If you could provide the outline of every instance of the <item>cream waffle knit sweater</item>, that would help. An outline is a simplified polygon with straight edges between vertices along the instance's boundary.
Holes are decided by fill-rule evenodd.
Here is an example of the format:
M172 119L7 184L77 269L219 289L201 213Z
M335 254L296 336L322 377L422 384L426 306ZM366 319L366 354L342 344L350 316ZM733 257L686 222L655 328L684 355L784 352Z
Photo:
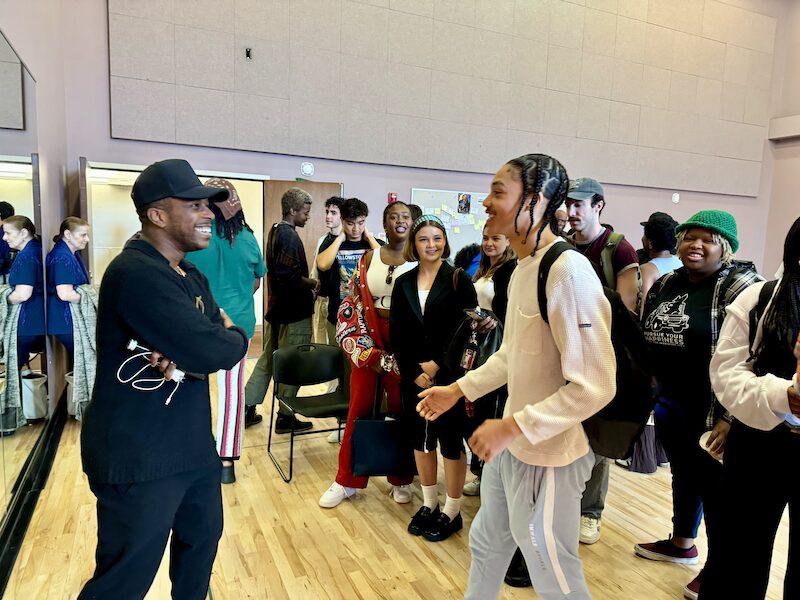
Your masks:
M610 336L611 310L595 271L588 260L578 252L565 252L553 263L546 285L549 325L542 320L537 297L537 280L541 259L553 244L566 242L560 238L520 261L510 281L508 309L501 348L482 367L466 374L458 383L466 398L472 401L507 383L509 393L504 416L513 416L523 433L512 442L509 451L524 463L541 466L564 466L587 454L590 445L580 423L610 402L616 391L616 363Z

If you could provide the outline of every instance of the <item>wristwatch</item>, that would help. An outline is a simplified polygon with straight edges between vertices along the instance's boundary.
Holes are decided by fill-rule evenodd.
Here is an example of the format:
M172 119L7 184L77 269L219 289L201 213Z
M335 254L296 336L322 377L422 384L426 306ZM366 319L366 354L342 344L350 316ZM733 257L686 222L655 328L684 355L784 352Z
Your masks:
M386 372L391 372L393 367L394 359L393 355L386 353L382 353L380 359L380 365L382 369Z

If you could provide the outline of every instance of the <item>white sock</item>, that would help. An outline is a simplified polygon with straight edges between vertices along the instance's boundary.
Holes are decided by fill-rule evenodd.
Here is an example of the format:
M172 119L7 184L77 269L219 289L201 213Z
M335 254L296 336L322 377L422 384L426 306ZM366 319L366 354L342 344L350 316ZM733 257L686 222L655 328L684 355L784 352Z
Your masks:
M445 504L442 512L448 516L452 520L459 514L462 500L462 497L454 498L447 495Z
M439 503L438 498L438 484L428 486L420 485L423 493L423 505L431 510L433 510L438 507Z

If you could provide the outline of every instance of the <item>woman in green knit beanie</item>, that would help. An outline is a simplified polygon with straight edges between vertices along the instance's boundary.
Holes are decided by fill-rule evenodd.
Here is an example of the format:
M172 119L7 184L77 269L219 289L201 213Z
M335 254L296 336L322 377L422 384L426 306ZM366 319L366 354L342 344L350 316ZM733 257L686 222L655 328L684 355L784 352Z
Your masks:
M670 461L673 484L673 515L671 536L661 540L636 544L633 551L642 558L682 564L697 564L701 560L695 543L701 519L705 518L709 555L716 551L720 532L727 525L721 517L722 498L718 494L722 476L722 466L717 459L723 454L731 417L716 399L711 388L709 368L727 306L740 292L761 278L751 268L734 264L733 254L739 247L735 218L728 213L718 210L705 210L697 213L678 226L677 256L684 266L656 280L648 293L643 310L643 333L651 352L659 386L659 395L654 412L656 431ZM702 571L684 587L684 598L697 599L702 583Z

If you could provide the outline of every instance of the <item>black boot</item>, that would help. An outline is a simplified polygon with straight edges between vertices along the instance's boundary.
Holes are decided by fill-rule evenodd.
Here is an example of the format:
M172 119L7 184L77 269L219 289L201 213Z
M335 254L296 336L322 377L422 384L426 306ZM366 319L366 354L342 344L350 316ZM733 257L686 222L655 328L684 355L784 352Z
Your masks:
M252 406L246 406L245 413L244 424L245 428L255 425L261 422L263 418L261 415L256 412L256 406L254 405Z
M229 465L223 465L221 475L221 484L233 484L236 480L235 474L234 463Z
M520 549L518 547L508 568L504 581L510 586L521 588L533 586L532 584L524 558Z
M307 421L301 421L294 416L284 415L278 413L275 424L275 433L280 434L290 433L292 429L292 422L294 422L293 428L295 432L305 431L312 428L313 424Z

